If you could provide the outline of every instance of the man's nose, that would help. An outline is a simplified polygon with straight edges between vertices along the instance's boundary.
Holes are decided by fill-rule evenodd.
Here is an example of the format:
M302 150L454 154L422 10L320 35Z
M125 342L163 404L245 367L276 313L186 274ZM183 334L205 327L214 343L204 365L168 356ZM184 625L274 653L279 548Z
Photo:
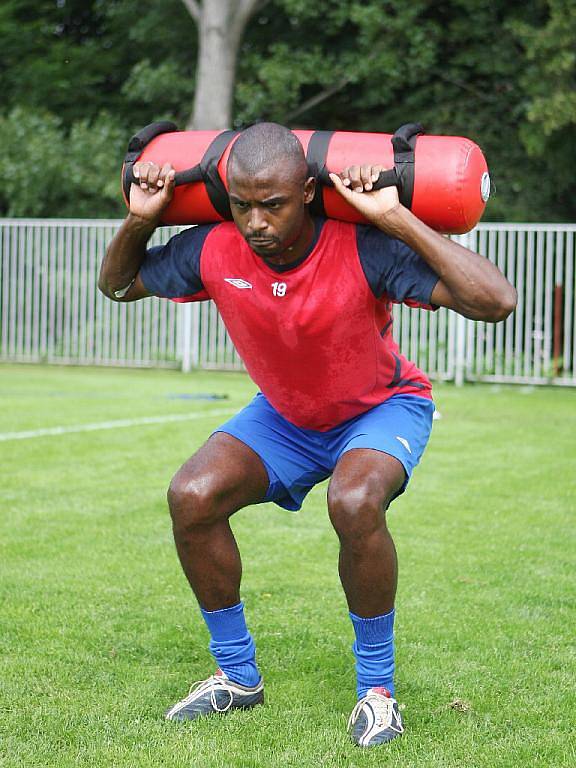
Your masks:
M249 228L252 232L257 233L265 231L268 227L268 223L265 214L265 212L260 209L256 207L251 209L251 212L249 222Z

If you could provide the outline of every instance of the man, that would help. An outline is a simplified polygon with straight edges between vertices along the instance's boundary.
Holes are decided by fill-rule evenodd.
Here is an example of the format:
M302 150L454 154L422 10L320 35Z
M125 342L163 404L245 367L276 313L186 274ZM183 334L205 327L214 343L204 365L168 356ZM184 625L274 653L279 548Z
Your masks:
M100 289L114 300L133 301L153 294L176 299L213 299L249 372L262 391L246 408L217 430L174 476L168 494L177 552L211 635L210 648L219 670L166 712L169 720L193 719L201 715L251 707L263 701L263 685L240 597L241 559L228 521L232 514L247 505L269 501L298 510L309 489L331 475L327 509L340 542L339 571L354 629L358 701L348 722L352 740L363 748L387 742L404 732L394 692L393 621L397 574L396 553L384 516L391 501L404 490L429 438L433 409L429 379L399 353L391 334L391 301L430 308L445 306L471 318L497 322L514 310L515 290L491 262L434 232L400 204L396 189L371 190L381 167L352 167L331 177L338 192L367 218L372 227L311 218L307 207L315 193L315 179L310 177L300 143L286 127L264 122L246 129L235 142L226 170L234 221L188 229L161 247L145 248L174 192L174 172L170 165L136 164L134 170L140 184L131 186L129 215L111 243L101 269Z

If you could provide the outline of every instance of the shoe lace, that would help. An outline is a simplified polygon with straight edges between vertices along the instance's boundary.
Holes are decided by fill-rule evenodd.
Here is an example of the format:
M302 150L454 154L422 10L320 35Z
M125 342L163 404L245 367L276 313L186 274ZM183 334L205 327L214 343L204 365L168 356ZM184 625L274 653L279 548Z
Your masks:
M210 689L210 701L213 708L216 712L223 713L227 711L232 706L233 700L233 694L228 684L226 679L218 675L213 675L205 680L195 682L190 686L189 693L183 703L190 703L200 695L205 693ZM223 708L218 705L217 696L217 691L222 691L228 694L229 699Z
M400 734L403 733L404 729L399 719L394 717L394 699L387 697L375 692L369 691L366 696L359 700L352 711L348 721L348 729L350 729L356 721L365 704L370 703L374 712L376 720L375 725L379 728L388 728Z

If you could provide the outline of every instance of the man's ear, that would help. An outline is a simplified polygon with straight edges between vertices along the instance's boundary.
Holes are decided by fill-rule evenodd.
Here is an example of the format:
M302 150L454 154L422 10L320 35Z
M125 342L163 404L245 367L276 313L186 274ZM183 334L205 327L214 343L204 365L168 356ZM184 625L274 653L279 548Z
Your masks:
M304 203L307 204L311 203L314 198L316 189L316 181L315 177L309 177L306 181L304 185Z

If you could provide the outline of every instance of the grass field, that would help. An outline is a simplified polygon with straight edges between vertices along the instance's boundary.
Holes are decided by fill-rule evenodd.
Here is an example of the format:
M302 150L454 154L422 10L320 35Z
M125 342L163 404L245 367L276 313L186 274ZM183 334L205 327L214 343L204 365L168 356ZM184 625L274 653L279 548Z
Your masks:
M430 447L406 494L391 507L390 522L400 557L397 633L397 689L407 728L405 737L384 748L362 752L347 740L345 724L355 700L351 629L336 571L337 543L325 513L325 484L314 489L298 515L265 504L239 512L234 525L244 559L243 595L267 685L267 706L183 725L163 722L163 711L213 669L204 628L173 549L164 492L172 474L216 426L250 397L254 387L244 375L4 366L0 370L0 766L183 767L219 768L353 766L425 767L576 766L575 624L576 390L437 386L436 401L443 418L436 422ZM8 433L193 413L190 420L6 439ZM228 396L225 400L183 399L202 392Z

